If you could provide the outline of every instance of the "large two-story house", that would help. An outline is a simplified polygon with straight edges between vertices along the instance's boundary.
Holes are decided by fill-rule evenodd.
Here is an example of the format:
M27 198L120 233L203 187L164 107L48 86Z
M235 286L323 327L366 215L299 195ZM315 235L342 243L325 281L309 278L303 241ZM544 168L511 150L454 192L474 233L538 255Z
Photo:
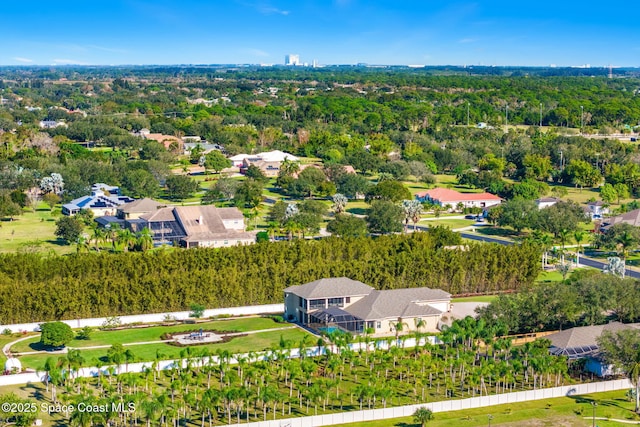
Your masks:
M355 333L363 333L366 329L375 335L387 335L402 331L436 331L443 314L450 311L451 303L451 295L445 291L423 287L388 290L377 290L361 282L344 277L321 279L302 285L285 288L285 317L289 320L321 330L338 328Z

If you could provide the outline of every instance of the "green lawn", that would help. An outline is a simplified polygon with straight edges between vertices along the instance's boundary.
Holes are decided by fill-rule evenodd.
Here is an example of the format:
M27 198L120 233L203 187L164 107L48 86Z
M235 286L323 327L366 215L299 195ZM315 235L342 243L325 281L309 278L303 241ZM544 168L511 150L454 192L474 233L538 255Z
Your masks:
M545 282L559 282L563 280L562 275L559 271L553 269L551 270L541 271L536 279L536 283ZM570 278L573 273L579 270L588 269L592 267L582 267L577 269L571 269L567 276L567 279Z
M283 330L262 332L234 338L225 343L191 346L195 349L207 348L212 353L218 350L227 350L233 353L246 353L250 351L260 351L272 348L280 343L281 337L285 340L292 342L296 346L303 336L310 334L298 328ZM141 362L154 360L157 353L161 353L163 359L178 359L181 351L186 347L179 347L164 343L146 344L127 346L134 353L136 360ZM39 354L22 356L20 359L24 367L38 368L44 365L46 359L50 357L57 358L64 355L53 353L43 353ZM90 366L97 360L107 355L108 348L83 350L82 355ZM310 342L314 342L313 338Z
M448 227L452 229L456 229L470 226L476 223L474 220L456 219L449 219L445 216L441 216L441 217L435 220L424 221L420 222L420 225L434 227L439 225Z
M592 401L597 401L596 416L627 420L639 420L640 418L633 414L633 403L624 399L625 391L618 391L573 397L567 397L502 405L473 409L434 414L434 420L427 422L426 427L468 427L487 426L491 414L491 426L505 426L536 427L540 426L586 427L592 425ZM411 417L372 421L367 422L367 427L401 427L418 426ZM620 426L625 424L608 421L597 420L597 425L601 427ZM341 425L347 427L358 425L354 423Z
M260 317L251 317L249 318L244 318L225 320L218 320L206 323L190 324L182 324L171 326L158 326L143 328L133 328L114 331L101 331L97 330L92 333L90 340L74 340L68 344L69 347L78 348L102 345L112 345L116 343L120 343L125 344L130 343L156 341L161 340L162 333L169 333L200 329L211 330L241 332L278 328L289 325L282 323L276 323L273 319ZM27 352L41 349L38 345L33 345L39 342L39 335L31 340L21 341L10 349L15 352Z
M366 215L370 205L363 200L350 200L347 204L346 208L346 212L353 214L360 215Z
M0 252L15 252L20 250L48 252L52 250L59 254L64 254L76 251L75 245L66 245L57 239L54 233L56 228L55 222L60 216L59 209L54 210L54 215L43 203L36 212L29 211L25 210L23 215L15 217L13 221L5 220L0 221Z
M1 336L0 334L0 349L2 349L5 345L18 339L23 335L19 334L12 334L6 335L2 334ZM4 363L6 360L4 353L0 351L0 363L2 367L4 367Z

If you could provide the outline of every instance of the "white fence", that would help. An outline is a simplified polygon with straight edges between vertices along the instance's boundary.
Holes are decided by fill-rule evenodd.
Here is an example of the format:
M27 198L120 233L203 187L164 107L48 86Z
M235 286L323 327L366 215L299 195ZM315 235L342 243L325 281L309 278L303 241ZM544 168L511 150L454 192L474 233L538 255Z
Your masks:
M626 379L543 389L509 393L478 397L388 408L347 412L332 414L247 423L242 425L248 427L316 427L352 423L359 423L377 420L412 416L416 409L423 407L427 407L435 413L461 410L505 404L514 404L520 402L594 393L627 389L632 387L631 383Z
M268 305L263 305L225 308L204 310L203 318L224 315L230 315L234 316L272 313L280 313L284 312L284 304L272 304ZM178 320L188 319L190 311L176 312L120 316L119 318L122 324L143 323L162 322L168 315ZM101 318L95 318L67 320L62 321L73 328L81 328L86 326L95 327L102 326L107 319L103 317ZM0 330L9 329L13 332L20 332L25 331L30 332L35 331L39 331L39 324L44 322L30 323L6 325L0 325Z
M159 371L176 368L181 362L184 368L189 363L185 360L164 360L158 361L156 366L151 362L140 362L125 364L119 366L87 367L81 368L76 374L80 377L96 377L100 375L106 375L124 373L140 373L153 368ZM375 348L382 349L387 349L391 346L399 345L407 348L416 346L416 338L411 338L403 340L379 340L366 343L352 343L348 346L354 351L364 350L371 351ZM22 384L42 381L44 372L37 373L27 372L18 374L0 375L0 386ZM303 349L304 354L308 357L315 357L323 355L328 352L338 353L340 349L336 346L321 347L316 346ZM219 364L218 356L212 356L208 358L195 357L190 359L192 365ZM423 345L427 341L432 344L440 343L436 336L428 336L420 339L417 345ZM269 351L256 353L252 362L259 360L266 360L271 356ZM235 364L239 358L249 359L249 353L234 355L229 359L228 363ZM288 355L291 359L300 357L300 349L291 349Z

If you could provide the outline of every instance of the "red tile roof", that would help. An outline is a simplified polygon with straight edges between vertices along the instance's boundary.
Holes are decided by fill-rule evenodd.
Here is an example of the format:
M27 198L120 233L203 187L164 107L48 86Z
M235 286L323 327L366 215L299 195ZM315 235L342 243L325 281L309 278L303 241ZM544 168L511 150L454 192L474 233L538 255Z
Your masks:
M453 202L476 201L498 201L502 199L495 195L486 192L480 193L461 193L457 191L443 188L437 188L416 194L416 196L423 198L427 196L433 200L437 200L441 202Z

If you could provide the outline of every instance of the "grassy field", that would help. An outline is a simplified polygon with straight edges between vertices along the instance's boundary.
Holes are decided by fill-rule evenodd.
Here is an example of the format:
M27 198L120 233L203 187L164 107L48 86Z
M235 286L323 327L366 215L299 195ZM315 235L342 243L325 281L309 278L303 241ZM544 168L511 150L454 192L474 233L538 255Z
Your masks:
M433 227L438 226L443 226L448 227L452 229L455 229L467 227L472 225L476 222L474 220L456 219L449 219L445 216L441 216L441 217L435 220L424 221L420 222L420 225Z
M55 210L53 215L49 209L42 205L35 212L31 211L25 211L23 215L15 217L13 221L4 220L0 222L0 252L14 252L22 250L28 250L48 252L52 250L59 254L65 254L75 251L75 245L65 245L57 239L54 233L56 228L55 222L60 216L59 209Z
M434 420L427 422L426 427L470 427L487 426L490 421L490 426L517 427L559 427L584 427L591 426L593 409L591 402L597 402L596 416L626 420L639 420L640 418L633 414L633 403L625 399L625 391L617 391L587 395L534 401L434 414ZM403 427L418 426L411 417L372 421L367 422L367 427ZM597 420L597 425L601 427L620 426L625 424L612 421ZM349 427L359 425L355 424L343 424L344 427Z
M68 344L70 347L78 348L102 345L112 345L116 343L120 343L125 344L130 343L156 341L161 340L162 333L172 333L199 329L232 332L243 332L279 328L288 324L280 324L269 318L252 317L250 318L244 318L225 320L218 320L210 322L194 324L182 324L171 326L159 326L140 328L134 328L112 331L101 331L97 330L91 333L91 340L74 340ZM22 341L11 347L11 350L15 352L24 352L38 350L42 349L38 346L39 336L29 340Z
M265 350L279 344L281 337L295 344L300 341L307 332L297 328L282 330L269 330L292 325L279 323L269 318L252 317L239 319L221 320L196 324L187 324L126 329L115 331L93 331L90 340L73 340L67 347L81 349L84 358L89 362L105 357L108 348L85 348L96 346L110 346L117 343L129 344L138 361L149 361L154 359L157 353L161 353L164 358L177 358L183 348L160 342L162 333L180 332L199 329L235 332L264 331L243 336L236 337L225 343L218 343L193 347L199 348L206 347L213 352L219 349L228 350L232 352L240 352ZM25 367L36 368L43 365L47 358L64 356L60 353L46 353L30 354L19 357ZM19 342L10 349L15 353L37 351L42 349L39 343L39 336L35 336L31 339ZM19 337L2 337L0 341L1 345L14 341Z
M17 339L22 335L14 334L6 335L2 334L4 335L0 335L0 349L4 347L7 344ZM0 351L0 363L2 367L4 367L4 363L6 360L4 353Z
M226 350L232 353L245 353L249 351L264 351L279 345L281 338L296 344L309 332L296 328L284 330L268 331L236 337L227 342L204 345L192 346L195 350L206 348L212 353L221 350ZM165 359L176 359L180 357L180 353L185 347L174 346L167 343L156 343L154 344L143 344L127 346L133 353L137 362L153 361L158 353ZM36 369L42 366L49 357L58 358L65 355L56 353L40 353L42 354L26 355L19 358L23 366ZM89 365L93 365L99 360L103 363L107 363L106 356L108 348L82 350L82 355Z

